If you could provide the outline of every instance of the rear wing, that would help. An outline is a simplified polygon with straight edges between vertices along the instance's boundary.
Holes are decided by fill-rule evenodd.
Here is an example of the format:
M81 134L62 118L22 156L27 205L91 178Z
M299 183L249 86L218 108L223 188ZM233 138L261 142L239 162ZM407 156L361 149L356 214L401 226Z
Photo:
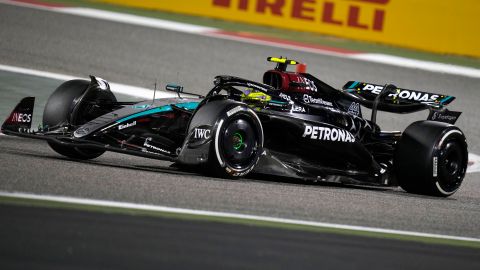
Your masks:
M449 104L456 98L452 96L432 93L415 90L403 89L390 84L385 86L355 81L348 81L343 88L347 96L357 101L361 104L372 109L372 117L371 121L375 123L377 110L387 111L397 113L408 113L428 109L430 112L427 120L443 122L454 124L460 116L462 112L450 111L443 107Z
M440 108L449 104L455 99L455 97L447 95L431 93L422 91L397 88L394 92L385 97L384 102L392 104L406 104L419 103L435 107ZM347 92L365 99L372 101L380 94L384 87L385 86L375 84L356 81L349 81L344 85L343 89Z

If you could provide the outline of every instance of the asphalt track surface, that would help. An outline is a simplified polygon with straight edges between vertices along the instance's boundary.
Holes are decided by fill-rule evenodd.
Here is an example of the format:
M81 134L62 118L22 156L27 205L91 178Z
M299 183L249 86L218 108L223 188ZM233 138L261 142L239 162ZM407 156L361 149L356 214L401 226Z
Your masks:
M144 217L115 214L104 214L91 212L4 205L0 205L0 216L5 217L0 224L0 268L5 269L215 269L391 269L478 269L480 265L478 250L469 248L433 246L420 243L379 239L368 239L357 236L346 236L290 230L277 229L202 221L190 221L153 217Z
M234 181L207 177L178 171L170 167L169 163L109 153L93 161L81 162L66 159L52 152L44 142L0 136L1 177L0 190L71 196L122 201L289 218L462 236L480 237L480 178L478 172L467 176L461 189L452 198L442 199L408 194L398 189L376 189L327 185L307 185L282 179L246 179ZM164 83L174 81L182 83L189 92L204 93L210 88L214 75L231 74L260 81L263 71L271 67L265 60L267 56L285 56L307 62L309 71L333 86L340 87L348 80L360 80L379 83L392 82L404 88L450 93L458 98L450 107L464 112L457 125L466 132L471 152L480 153L479 111L480 97L477 93L480 80L470 78L376 64L231 41L72 16L0 4L0 64L17 66L84 77L94 74L111 81L152 88L155 78ZM381 126L385 129L401 130L413 120L411 115L393 117L390 113L379 116ZM31 95L46 95L32 86ZM10 112L1 110L2 119ZM426 114L414 114L416 118Z

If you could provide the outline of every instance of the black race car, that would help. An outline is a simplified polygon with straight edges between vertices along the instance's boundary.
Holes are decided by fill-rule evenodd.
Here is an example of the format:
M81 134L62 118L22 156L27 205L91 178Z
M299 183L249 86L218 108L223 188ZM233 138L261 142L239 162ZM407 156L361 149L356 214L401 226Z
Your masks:
M212 89L204 96L185 93L181 86L169 84L166 89L177 93L179 97L133 102L118 102L105 80L92 76L90 80L72 80L61 84L49 98L44 110L43 123L38 130L31 130L34 97L24 98L16 107L0 129L6 134L46 140L53 150L65 156L76 159L92 159L110 151L175 162L180 167L187 167L222 177L242 177L253 171L261 174L278 175L306 180L385 186L400 186L408 192L448 197L458 190L466 173L468 158L466 138L461 130L453 125L461 114L445 108L455 97L399 88L393 85L379 85L354 81L348 82L342 90L337 90L307 73L287 71L287 66L298 64L293 60L269 57L269 61L277 63L275 69L266 72L261 83L230 76L216 76ZM383 131L376 123L377 110L399 113L407 113L430 109L428 120L414 122L403 131ZM373 109L370 121L362 117L361 106Z

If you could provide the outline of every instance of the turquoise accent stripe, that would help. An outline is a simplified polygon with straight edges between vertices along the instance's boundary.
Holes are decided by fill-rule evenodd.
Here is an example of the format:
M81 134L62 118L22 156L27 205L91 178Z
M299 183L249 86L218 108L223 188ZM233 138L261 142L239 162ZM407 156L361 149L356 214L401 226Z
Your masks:
M133 114L124 118L120 119L115 122L120 123L133 119L134 118L135 118L143 116L161 112L172 111L172 109L170 105L166 105L166 106L159 107L152 109L148 110Z
M442 104L449 100L453 98L452 96L448 96L446 97L439 102L442 103Z
M171 111L173 110L171 106L172 105L166 105L164 106L163 106L147 110L127 116L127 117L120 119L115 122L120 123L121 123L129 120L143 116L144 116L157 113ZM191 110L198 108L199 102L186 102L188 103L183 103L173 104L176 106L184 109Z
M193 110L197 108L199 104L199 102L189 102L185 103L181 103L175 104L175 106L185 109L189 110Z
M287 102L278 101L272 100L270 100L269 103L282 104L287 104Z
M356 81L348 88L351 89L352 89L356 87L359 83L360 82Z

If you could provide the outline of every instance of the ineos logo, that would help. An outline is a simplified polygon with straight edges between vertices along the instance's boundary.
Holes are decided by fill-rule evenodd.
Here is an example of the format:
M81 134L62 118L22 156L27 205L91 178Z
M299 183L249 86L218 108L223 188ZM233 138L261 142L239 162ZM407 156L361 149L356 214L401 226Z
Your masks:
M30 114L14 113L12 116L11 120L12 122L21 123L30 123L32 115Z

